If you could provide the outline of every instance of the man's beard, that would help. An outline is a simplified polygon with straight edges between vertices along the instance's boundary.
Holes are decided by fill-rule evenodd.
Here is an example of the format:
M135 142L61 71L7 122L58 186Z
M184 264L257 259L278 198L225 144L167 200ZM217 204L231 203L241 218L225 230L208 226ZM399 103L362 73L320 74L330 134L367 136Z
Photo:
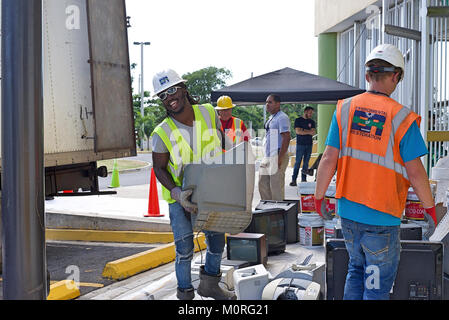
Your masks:
M170 110L167 109L167 114L170 116L177 115L181 113L182 113L185 108L185 104L184 103L180 109L176 111Z

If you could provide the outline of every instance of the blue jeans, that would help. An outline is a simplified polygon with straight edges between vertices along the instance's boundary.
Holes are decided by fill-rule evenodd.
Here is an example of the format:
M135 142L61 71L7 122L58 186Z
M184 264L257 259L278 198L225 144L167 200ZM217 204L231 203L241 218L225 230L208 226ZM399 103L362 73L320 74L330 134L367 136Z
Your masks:
M170 224L173 232L176 251L175 271L179 289L186 289L193 288L191 281L191 263L194 252L194 241L192 224L192 220L186 217L184 208L178 203L169 204ZM205 273L212 275L218 275L220 272L221 261L225 243L225 237L224 233L213 232L209 231L204 231L206 238L207 249L205 261Z
M292 177L292 181L296 182L298 175L302 158L304 158L303 162L302 175L301 174L302 181L305 181L309 163L312 151L312 145L298 145L297 143L296 150L296 156L293 174Z
M342 231L349 256L348 271L344 292L344 300L389 300L390 292L396 277L400 256L400 226L378 226L363 224L347 219L341 218Z

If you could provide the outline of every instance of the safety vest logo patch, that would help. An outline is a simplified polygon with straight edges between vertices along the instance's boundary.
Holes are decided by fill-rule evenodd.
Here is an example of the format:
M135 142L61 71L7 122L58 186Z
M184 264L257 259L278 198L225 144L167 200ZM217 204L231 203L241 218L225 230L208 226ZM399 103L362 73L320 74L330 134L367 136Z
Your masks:
M377 140L381 139L382 134L386 120L386 113L382 111L366 108L360 107L356 107L352 121L351 130L351 134L355 134Z

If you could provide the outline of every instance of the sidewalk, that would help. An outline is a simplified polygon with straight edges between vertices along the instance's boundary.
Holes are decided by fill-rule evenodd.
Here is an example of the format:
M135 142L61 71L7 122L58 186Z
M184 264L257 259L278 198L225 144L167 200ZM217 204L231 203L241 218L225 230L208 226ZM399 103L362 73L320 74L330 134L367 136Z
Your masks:
M162 224L169 224L169 215L167 202L162 199L161 183L157 182L160 212L165 216L154 218L153 217L147 218L143 217L148 213L149 193L149 184L125 187L120 187L112 190L118 191L116 195L85 196L81 197L56 197L52 200L45 201L45 209L47 213L102 218L131 219L135 221L139 221ZM293 168L288 167L286 173L285 197L290 200L294 199L298 199L297 187L290 187L289 183L291 179ZM260 195L258 189L258 174L256 171L255 187L253 199L253 208L255 208L260 201ZM313 177L308 176L308 180L313 181ZM117 229L122 231L122 226Z
M171 231L169 223L168 204L161 198L161 188L158 182L158 188L160 211L165 216L147 218L143 217L147 212L148 206L149 184L144 185L116 188L117 195L110 195L79 197L62 197L46 202L47 223L62 227L66 225L76 229L143 231L160 231L164 232ZM98 289L78 298L82 300L147 300L151 299L160 300L176 300L176 280L174 276L174 263L170 262L150 270L143 272L121 281L116 282L104 288ZM303 247L297 243L287 245L286 251L282 254L269 257L267 269L273 276L286 269L293 263L303 261L309 254L314 253L311 262L324 262L324 247L309 249ZM285 199L298 199L297 187L289 187L293 168L288 167L286 173ZM258 175L256 171L255 188L253 202L254 209L260 201L260 196L258 190ZM204 263L204 252L195 254L193 261L202 258ZM195 300L203 299L196 295ZM198 282L194 282L194 286L198 286ZM313 177L307 177L312 181Z

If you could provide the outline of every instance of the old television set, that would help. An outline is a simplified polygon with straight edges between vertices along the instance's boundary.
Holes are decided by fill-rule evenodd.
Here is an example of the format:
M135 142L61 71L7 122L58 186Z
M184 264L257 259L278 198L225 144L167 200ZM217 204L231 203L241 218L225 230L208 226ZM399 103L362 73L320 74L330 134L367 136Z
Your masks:
M249 265L256 265L260 264L267 265L267 246L266 237L264 234L248 233L242 233L235 235L229 235L226 237L226 241L227 259L230 260L245 261L249 262Z
M202 231L206 230L234 234L241 233L251 223L253 193L254 189L255 173L254 156L247 142L243 142L232 149L227 151L216 157L207 158L201 159L200 163L192 163L185 166L182 187L183 190L190 189L194 190L190 200L198 206L198 213L192 216L192 222L194 231Z
M275 208L281 208L286 211L287 219L287 244L300 242L299 241L298 214L299 206L299 200L286 200L282 201L268 200L261 200L257 206L256 206L255 210L259 210Z
M287 242L287 216L285 210L282 208L270 208L272 209L256 210L252 212L252 221L245 231L247 233L261 233L266 235L268 246L268 255L281 253L285 251Z
M442 300L443 296L443 244L439 242L401 240L401 255L396 278L390 295L390 299L395 300ZM347 273L347 268L349 257L343 239L328 239L326 243L326 294L327 300L343 300L345 282Z

